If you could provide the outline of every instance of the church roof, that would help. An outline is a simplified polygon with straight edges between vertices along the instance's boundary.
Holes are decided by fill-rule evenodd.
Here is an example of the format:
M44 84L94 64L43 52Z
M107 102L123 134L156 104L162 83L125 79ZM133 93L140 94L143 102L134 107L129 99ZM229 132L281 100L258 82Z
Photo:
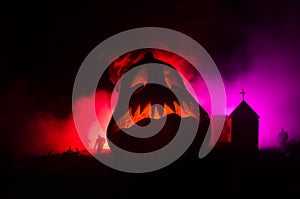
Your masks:
M259 118L259 115L246 103L247 102L243 100L234 110L230 115L230 117L234 117L241 109L246 108L251 113L258 118Z

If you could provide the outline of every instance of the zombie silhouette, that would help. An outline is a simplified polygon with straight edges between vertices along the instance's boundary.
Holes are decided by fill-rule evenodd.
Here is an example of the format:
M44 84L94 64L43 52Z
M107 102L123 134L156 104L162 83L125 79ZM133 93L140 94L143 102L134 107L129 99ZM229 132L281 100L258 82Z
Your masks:
M282 152L286 152L287 150L288 134L284 129L285 128L281 128L281 131L278 133L278 137L277 137L279 145L280 145L280 150L281 148Z
M99 135L98 136L95 142L94 149L98 148L97 149L97 153L100 153L102 150L105 143L105 138L104 138Z

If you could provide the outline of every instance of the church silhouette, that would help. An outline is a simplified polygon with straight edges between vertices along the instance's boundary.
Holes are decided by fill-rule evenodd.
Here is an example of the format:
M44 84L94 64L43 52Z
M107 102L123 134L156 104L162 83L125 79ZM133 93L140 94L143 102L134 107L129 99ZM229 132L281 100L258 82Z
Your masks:
M235 151L239 153L256 153L258 150L259 128L259 115L251 108L249 104L245 101L244 97L245 93L244 89L240 92L243 96L242 101L231 113L231 114L226 116L223 130L218 140L216 148L229 149Z

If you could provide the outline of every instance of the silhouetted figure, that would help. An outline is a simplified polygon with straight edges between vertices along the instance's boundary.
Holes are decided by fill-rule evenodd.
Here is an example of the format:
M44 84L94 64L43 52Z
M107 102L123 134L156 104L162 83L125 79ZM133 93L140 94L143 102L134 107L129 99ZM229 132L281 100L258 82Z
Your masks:
M67 150L63 152L63 157L67 157L71 155L72 155L73 151L71 148L71 145L70 147L69 145Z
M280 149L281 149L283 153L287 152L287 147L288 137L288 133L283 129L285 128L281 128L281 131L278 133L278 137L277 137L279 145L280 145Z
M105 138L104 138L99 135L98 136L95 142L94 149L98 148L97 149L97 153L100 153L102 150L105 143Z
M78 154L79 156L79 150L77 146L75 152L73 152L73 155L77 156Z
M73 152L71 148L71 147L70 145L67 151L68 154L71 154Z

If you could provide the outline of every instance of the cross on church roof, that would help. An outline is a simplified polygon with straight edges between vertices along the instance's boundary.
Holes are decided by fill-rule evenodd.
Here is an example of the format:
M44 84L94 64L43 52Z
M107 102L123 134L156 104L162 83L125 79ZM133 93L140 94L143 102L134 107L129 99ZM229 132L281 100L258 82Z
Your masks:
M244 90L244 89L241 90L243 91L239 93L242 94L243 102L244 100L244 96L246 93Z

